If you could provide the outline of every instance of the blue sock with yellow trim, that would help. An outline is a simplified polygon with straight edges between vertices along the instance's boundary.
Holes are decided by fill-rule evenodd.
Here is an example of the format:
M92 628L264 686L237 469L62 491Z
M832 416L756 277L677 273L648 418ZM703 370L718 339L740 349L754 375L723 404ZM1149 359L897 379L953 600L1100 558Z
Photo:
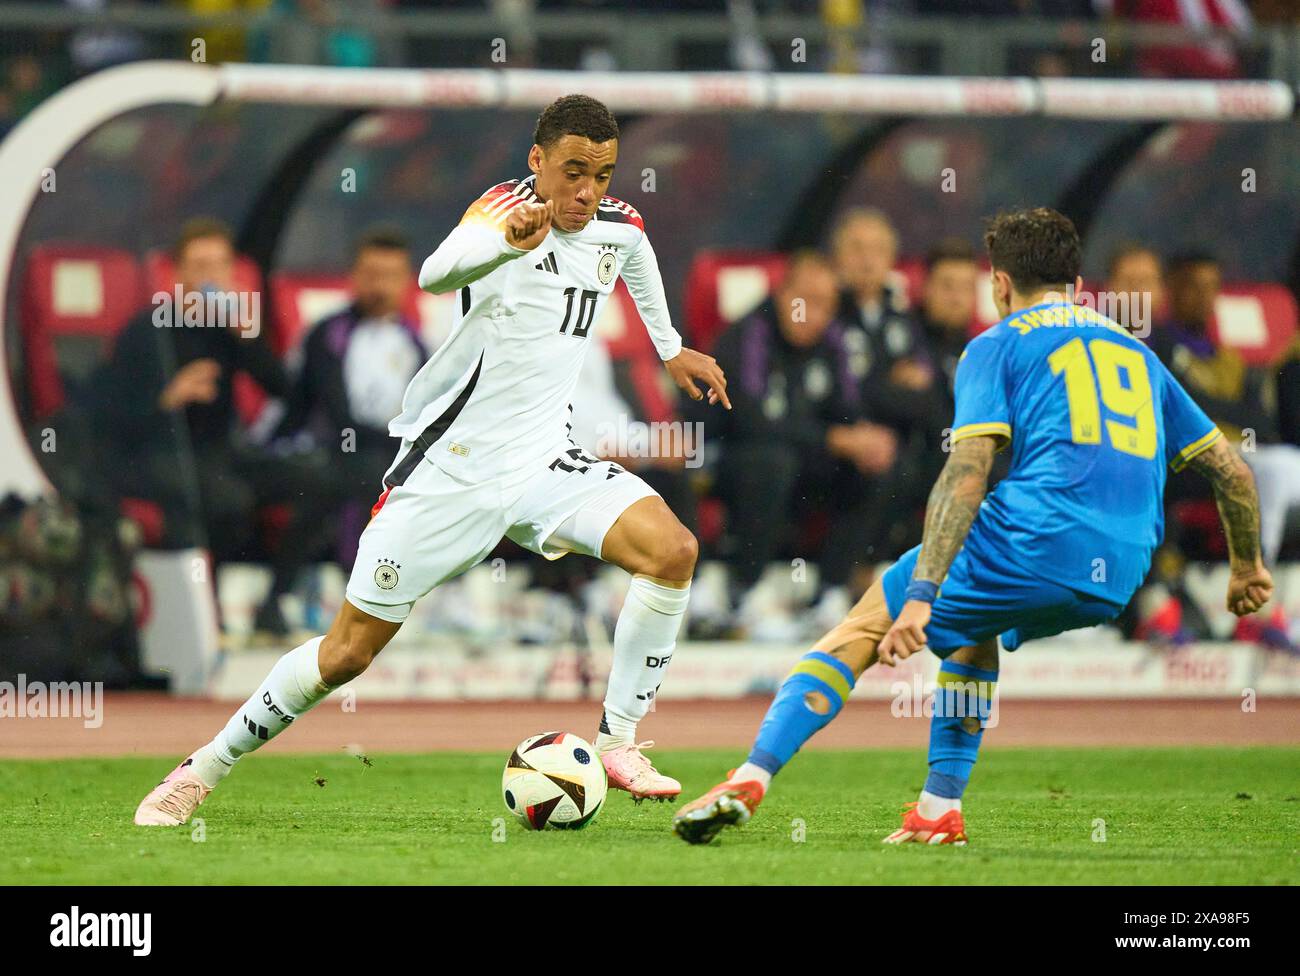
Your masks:
M985 670L947 660L940 666L935 693L928 757L930 771L923 790L937 797L960 799L967 785L978 754L984 723L989 717L998 674L996 670Z
M851 669L830 655L813 650L801 658L781 686L761 725L748 761L772 774L777 773L809 738L826 725L839 713L855 682ZM819 692L830 706L826 712L816 711L804 698L811 692Z

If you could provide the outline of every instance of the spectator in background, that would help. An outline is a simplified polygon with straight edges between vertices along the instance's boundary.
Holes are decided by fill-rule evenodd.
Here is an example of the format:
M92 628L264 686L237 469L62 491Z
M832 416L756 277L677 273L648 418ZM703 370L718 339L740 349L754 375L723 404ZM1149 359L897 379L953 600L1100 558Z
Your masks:
M177 308L172 294L162 295L126 325L93 382L91 398L100 439L107 447L109 480L119 495L152 501L164 510L166 546L208 546L217 561L247 558L256 533L258 507L269 504L300 502L322 476L320 467L297 458L276 456L250 443L239 426L234 399L234 376L243 371L273 397L288 394L289 381L280 363L260 335L260 323L246 319L234 281L235 254L232 233L224 222L198 217L182 226L174 251L176 281L183 294L183 307ZM287 591L314 549L319 527L301 505L295 507L276 554L272 596L257 613L258 628L280 633L287 629L278 609L278 595Z
M1165 294L1161 258L1152 248L1139 243L1131 242L1122 245L1112 254L1108 263L1106 288L1112 304L1111 317L1141 337L1148 335L1155 318L1164 315Z
M353 299L348 307L313 326L303 342L300 366L280 429L282 433L306 432L313 446L331 457L315 499L313 516L331 527L338 526L346 507L368 514L379 493L382 476L392 462L398 446L388 432L388 422L400 412L403 390L428 357L418 335L419 324L402 314L402 306L414 280L409 242L399 230L376 227L362 234L355 244L350 279ZM355 553L354 539L364 525L358 517L352 539L341 539L344 569L350 569Z
M253 59L290 64L323 64L345 67L371 67L380 62L381 50L373 35L360 24L386 4L381 0L351 0L346 4L338 0L269 0L267 5L270 15L264 22L265 28L254 35L249 45ZM345 12L353 15L345 21L339 15ZM219 0L228 4L234 0Z
M913 327L921 343L919 352L928 364L934 380L921 392L908 394L921 400L913 410L922 423L921 448L894 490L897 515L889 521L899 536L890 545L899 552L919 543L929 489L946 461L947 437L950 432L954 410L954 383L957 364L971 335L976 313L979 270L975 249L962 238L943 238L928 251L919 307L912 314Z
M1222 285L1219 263L1212 254L1202 251L1189 251L1170 259L1166 281L1169 305L1168 313L1151 335L1148 343L1207 413L1232 441L1240 446L1243 429L1254 430L1266 443L1275 439L1272 420L1265 405L1264 377L1249 368L1234 350L1216 346L1213 336L1214 307Z
M147 51L141 34L118 24L98 24L77 30L69 41L70 55L75 72L81 77L109 67L145 58ZM68 6L89 14L99 14L108 10L109 0L66 0ZM133 0L113 4L119 9L136 5Z
M1170 260L1167 281L1169 316L1154 330L1148 342L1156 354L1227 437L1240 450L1255 475L1260 499L1262 549L1267 564L1273 564L1281 547L1288 509L1300 503L1300 448L1280 442L1272 378L1260 370L1247 366L1236 351L1215 344L1212 328L1215 304L1222 285L1218 260L1206 251L1184 253Z
M937 374L936 381L928 391L929 407L927 414L926 441L933 464L923 479L927 489L945 460L942 448L946 431L950 428L955 405L954 392L956 367L970 338L976 314L979 267L975 250L965 239L945 238L928 251L920 306L914 314L915 327L922 338L928 358Z
M0 78L0 137L4 136L24 116L59 87L62 81L49 72L39 58L31 53L19 53L4 63L3 74Z
M1241 66L1235 41L1248 38L1254 28L1250 10L1242 0L1105 0L1105 12L1117 18L1141 23L1181 26L1189 32L1203 34L1200 44L1144 46L1139 51L1137 62L1140 74L1150 77L1228 79L1241 77ZM1217 28L1228 33L1230 37L1211 35L1207 31Z
M890 281L897 258L898 235L883 212L863 207L844 214L832 232L833 257L842 289L839 313L845 324L844 343L850 355L850 369L857 382L864 415L893 427L902 435L925 426L926 395L933 376L920 348L919 338L907 313L908 301L901 287Z
M750 622L743 594L752 590L783 540L781 526L797 525L812 510L828 510L832 525L818 551L806 554L821 567L822 598L840 604L856 563L872 559L880 507L879 479L893 467L897 441L891 430L861 419L859 390L851 371L844 324L835 318L839 300L837 279L827 259L813 251L793 254L781 284L768 302L724 332L713 352L729 378L733 410L709 418L705 432L710 442L720 443L718 492L728 503L728 527L732 540L732 599L743 627Z
M927 438L937 378L917 328L907 310L908 302L902 286L893 281L899 238L885 214L875 209L863 208L847 211L832 231L833 254L842 289L840 315L845 323L844 342L849 354L850 370L857 384L863 417L891 430L900 445L896 463L880 477L891 484L881 494L883 534L878 558L894 557L906 550L914 513L917 479L929 470Z

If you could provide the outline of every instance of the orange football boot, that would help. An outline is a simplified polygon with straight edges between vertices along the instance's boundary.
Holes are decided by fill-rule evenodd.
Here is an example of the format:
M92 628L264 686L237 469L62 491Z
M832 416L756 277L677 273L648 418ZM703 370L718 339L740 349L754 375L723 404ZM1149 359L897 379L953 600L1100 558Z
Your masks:
M742 825L748 821L761 801L765 792L764 787L757 781L732 782L730 778L735 773L734 769L729 772L727 780L717 785L701 797L687 804L678 811L673 820L673 830L678 837L691 844L707 844L725 827Z
M960 810L951 810L934 820L925 819L918 813L918 802L914 801L906 805L901 828L882 839L885 844L921 843L933 845L948 844L965 847L968 839L964 829L964 821Z

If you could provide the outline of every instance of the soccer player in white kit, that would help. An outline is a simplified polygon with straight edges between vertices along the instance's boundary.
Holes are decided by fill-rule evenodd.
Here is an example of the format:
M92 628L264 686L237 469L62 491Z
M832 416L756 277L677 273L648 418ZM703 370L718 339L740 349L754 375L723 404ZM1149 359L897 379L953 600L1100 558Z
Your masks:
M344 603L328 632L288 652L213 740L188 757L142 800L134 819L140 825L182 825L241 757L269 741L338 687L362 673L398 630L417 599L483 560L504 536L548 558L581 552L620 566L634 576L614 632L614 658L596 742L612 786L640 798L675 799L681 784L657 771L636 739L637 722L648 712L674 648L695 565L698 543L657 494L634 473L586 454L568 438L569 406L593 324L621 275L671 377L689 396L729 407L724 376L713 358L684 347L669 318L662 281L639 214L627 204L605 195L618 156L618 124L603 104L587 96L569 94L542 111L527 162L532 175L496 185L483 194L421 268L419 283L431 293L457 292L461 321L410 383L389 432L403 440L361 540Z

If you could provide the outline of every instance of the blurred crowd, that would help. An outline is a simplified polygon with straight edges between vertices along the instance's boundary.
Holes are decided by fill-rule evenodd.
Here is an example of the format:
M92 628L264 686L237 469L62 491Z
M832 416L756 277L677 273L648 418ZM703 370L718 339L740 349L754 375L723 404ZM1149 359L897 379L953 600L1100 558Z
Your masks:
M729 326L712 348L730 377L734 412L696 413L693 404L668 404L672 418L704 425L704 465L697 468L682 442L636 456L611 455L599 432L655 414L599 342L591 346L574 436L587 451L613 456L649 481L703 541L705 557L726 566L724 590L692 608L694 636L755 636L772 617L761 580L773 565L809 565L811 582L795 615L815 631L838 620L880 566L919 541L926 496L944 460L955 367L976 318L982 257L967 239L931 240L921 212L908 222L913 254L926 245L923 280L912 296L901 281L899 231L882 211L860 209L843 214L820 249L795 252L768 300ZM280 635L296 624L281 598L302 586L309 566L326 559L346 568L394 446L385 431L406 382L433 349L407 303L418 254L394 228L377 226L352 242L349 304L310 326L286 359L253 329L156 329L147 308L125 327L76 403L103 458L93 471L113 498L152 505L159 547L211 550L216 566L252 562L269 566L272 583L253 620L258 630ZM1260 484L1265 551L1271 562L1287 557L1300 480L1300 353L1292 348L1274 369L1251 367L1217 341L1211 322L1223 275L1214 254L1202 251L1163 254L1136 242L1115 250L1106 287L1151 295L1156 324L1146 339L1222 428L1240 445ZM1295 18L1290 3L1234 0L790 0L668 0L655 8L729 14L743 40L758 14L786 11L824 17L840 28L903 15L1107 18L1222 29L1194 46L1144 49L1133 70L1152 76L1233 77L1244 70L1230 37L1248 38L1256 24ZM251 11L302 28L289 31L223 27L205 32L208 60L253 60L354 65L436 62L387 47L393 38L339 19L336 0L49 0L84 12L122 6L186 8L201 15ZM86 522L83 550L37 544L45 532L66 537L69 512L0 513L0 572L28 612L63 600L51 584L70 563L89 568L81 589L99 597L104 628L121 626L125 601L108 582L141 543L115 530L116 505ZM36 104L76 78L118 63L169 54L131 25L87 20L84 26L42 34L34 47L0 43L0 136ZM1209 628L1182 582L1185 563L1224 556L1210 497L1192 476L1171 478L1166 543L1153 571L1150 599L1137 601L1124 625L1132 635L1175 642L1208 636ZM234 237L224 222L203 217L178 228L171 259L181 291L220 294L238 287ZM639 5L621 0L356 0L347 10L367 9L624 10ZM571 559L531 566L536 584L575 600L590 580L590 565ZM693 177L713 195L735 176L713 148L690 163ZM1244 621L1239 635L1290 648L1289 622L1271 608L1266 619ZM774 67L757 41L733 44L723 63L736 67ZM237 406L241 385L253 384L273 403L251 426ZM894 65L873 46L846 70L888 70ZM748 139L735 165L784 155ZM427 158L409 181L412 197L427 197Z
M731 379L736 409L716 431L722 442L716 491L729 505L728 533L722 551L732 567L734 625L745 631L758 623L746 603L767 564L779 555L805 554L822 568L819 587L810 608L815 618L834 623L865 588L878 561L893 559L920 540L925 498L944 460L952 411L955 368L976 317L981 260L968 241L941 239L928 252L919 304L910 308L895 271L898 235L882 212L859 209L844 216L833 231L828 255L810 251L793 255L784 279L769 302L727 330L715 352ZM1249 367L1236 351L1218 343L1213 323L1223 279L1215 256L1203 250L1162 257L1145 244L1124 244L1110 259L1106 293L1148 295L1155 323L1130 322L1243 454L1255 473L1260 492L1264 557L1275 564L1288 540L1288 516L1300 508L1300 347L1290 348L1276 368ZM1193 620L1196 611L1178 581L1187 560L1225 557L1212 499L1202 478L1180 473L1169 481L1166 546L1157 561L1157 579ZM1178 641L1208 635L1202 628L1131 619L1129 631ZM1289 646L1287 621L1273 608L1265 622L1247 621L1242 632L1261 626L1273 642Z
M899 269L898 234L885 213L865 207L844 213L829 233L827 249L794 252L771 296L720 334L712 350L727 373L732 412L685 402L668 408L679 421L697 421L703 434L703 465L687 440L635 451L602 435L649 419L635 388L619 382L606 346L593 340L576 397L574 438L580 446L638 470L702 539L704 557L726 565L726 593L692 611L695 637L762 636L771 611L760 582L772 566L808 566L813 574L793 615L813 630L838 621L884 565L920 540L928 491L947 458L956 365L976 323L983 258L966 239L944 238L930 247L914 305ZM257 630L280 635L291 628L280 599L303 582L303 570L323 559L349 570L356 540L394 450L386 429L407 382L431 352L405 308L417 256L400 232L379 226L356 238L349 278L351 301L310 326L292 354L282 360L250 320L231 328L158 328L154 305L127 324L80 397L80 410L91 420L101 473L117 497L147 501L162 511L161 547L207 546L217 564L255 560L271 567L273 582L255 620ZM1222 283L1217 259L1204 250L1166 256L1135 242L1112 255L1106 291L1149 295L1154 321L1131 323L1244 455L1259 483L1265 558L1273 564L1289 550L1288 514L1300 511L1300 348L1291 348L1275 368L1252 367L1216 339L1214 311ZM1207 485L1192 475L1173 475L1169 483L1166 543L1152 574L1160 599L1137 602L1125 625L1131 635L1175 642L1211 636L1179 580L1186 561L1223 559L1224 551ZM221 221L197 217L180 229L173 255L176 281L184 293L221 294L238 288L234 236ZM592 563L574 559L532 565L536 584L575 598L592 576ZM1287 620L1271 607L1264 618L1245 620L1238 635L1290 649ZM273 400L251 425L235 407L239 377L255 382ZM506 559L531 559L505 542L498 553Z
M87 16L82 26L11 30L0 44L0 136L39 100L73 79L116 64L145 58L193 56L191 32L175 36L174 26L145 30L128 22L90 20L91 15L130 8L186 10L199 17L249 17L247 25L225 22L203 30L204 60L373 66L489 64L486 46L479 61L461 61L467 48L462 37L440 44L436 35L405 43L397 34L367 30L364 21L369 12L482 12L516 25L529 11L615 13L647 10L729 17L731 39L715 48L703 43L691 62L663 67L781 70L794 67L784 53L760 39L757 26L762 14L794 14L823 19L832 39L802 67L820 71L935 71L937 66L911 62L909 52L895 50L869 28L900 17L937 15L988 19L1034 17L1179 26L1202 36L1193 43L1143 46L1134 54L1121 50L1111 59L1123 74L1157 77L1233 78L1250 75L1251 65L1242 52L1257 25L1295 23L1300 14L1291 0L838 0L658 0L650 6L640 0L43 0ZM590 39L556 49L562 64L525 32L513 33L510 66L618 69L618 52ZM1054 48L1063 38L1045 37L1042 49L1016 70L1044 74L1072 73ZM870 40L862 47L837 35L864 27Z

